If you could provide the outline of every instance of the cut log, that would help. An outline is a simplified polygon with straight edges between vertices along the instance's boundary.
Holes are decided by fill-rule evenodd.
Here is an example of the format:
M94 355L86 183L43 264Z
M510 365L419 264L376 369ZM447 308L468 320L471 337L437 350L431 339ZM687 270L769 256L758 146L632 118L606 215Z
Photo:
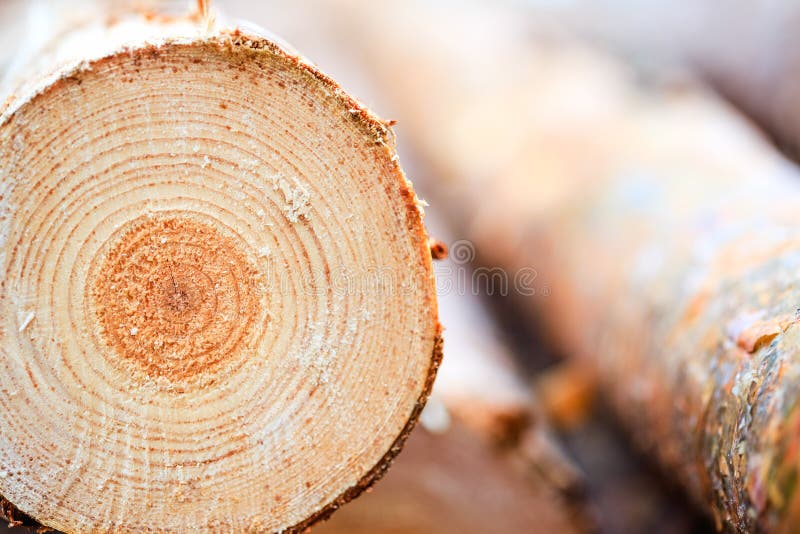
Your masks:
M429 244L417 198L398 163L390 128L314 67L261 36L196 23L196 19L122 19L108 26L88 26L63 35L15 75L15 88L0 118L0 400L0 490L3 516L13 523L26 514L42 525L69 532L301 531L358 495L381 477L401 448L426 402L442 352Z
M465 1L456 12L446 2L411 2L389 8L358 2L340 18L356 50L369 60L385 95L392 97L398 118L440 174L441 196L452 198L453 215L469 229L480 258L505 267L511 278L531 267L537 274L535 287L524 286L531 308L538 309L561 346L593 369L632 435L716 518L719 528L741 532L793 532L800 519L800 494L797 490L800 371L798 300L800 175L750 125L721 101L689 83L663 88L642 88L626 70L607 57L566 41L532 41L518 12L502 14Z

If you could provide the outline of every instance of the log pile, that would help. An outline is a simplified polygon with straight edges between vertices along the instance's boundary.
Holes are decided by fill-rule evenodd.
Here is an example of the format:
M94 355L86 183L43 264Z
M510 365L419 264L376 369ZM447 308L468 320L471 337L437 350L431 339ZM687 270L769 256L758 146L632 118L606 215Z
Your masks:
M95 0L43 1L35 25L0 35L0 249L2 318L0 325L0 515L11 524L78 532L157 531L303 531L369 489L319 532L467 532L590 531L583 478L554 439L546 419L568 432L582 423L598 389L636 444L724 530L792 532L800 517L796 452L800 422L800 294L795 278L800 266L800 174L739 113L689 77L643 78L613 57L550 28L544 17L528 21L517 6L468 0L458 6L434 0L388 4L353 0L315 2L313 18L292 5L227 3L280 31L281 15L332 54L341 72L359 63L419 157L421 186L445 221L433 221L440 239L474 248L442 265L451 276L474 260L509 289L529 324L541 328L568 362L531 380L497 332L496 318L471 293L436 295L432 259L446 254L422 226L423 206L399 165L392 122L378 118L302 57L259 30L227 24L202 0L191 15L165 14L162 2L112 2L96 12L74 9ZM796 142L789 84L771 102L764 98L777 80L788 80L792 56L760 33L760 39L744 39L753 57L780 59L751 74L732 67L730 50L684 43L677 49L788 147ZM383 484L371 487L390 467L418 420L423 424ZM443 349L438 300L451 351L433 388ZM9 1L0 15L23 5ZM27 43L8 54L9 42Z

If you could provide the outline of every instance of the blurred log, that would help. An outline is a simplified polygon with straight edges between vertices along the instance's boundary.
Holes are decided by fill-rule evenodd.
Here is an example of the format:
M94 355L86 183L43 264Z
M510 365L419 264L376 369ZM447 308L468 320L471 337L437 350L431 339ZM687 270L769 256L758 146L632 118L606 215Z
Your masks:
M47 39L33 31L21 51L31 59L8 71L5 85L13 91L0 113L0 395L0 514L12 524L29 516L45 526L69 532L302 531L359 495L385 473L413 428L428 397L442 353L430 249L418 199L398 164L390 128L307 62L259 35L214 26L212 18L195 17L127 17L115 21L99 20Z
M800 24L800 6L795 2L780 0L766 0L755 2L747 0L658 0L647 2L635 0L578 0L558 4L545 0L527 0L530 16L537 19L546 18L564 23L580 34L603 40L632 58L656 70L680 65L693 69L757 122L793 158L800 159L800 34L797 30Z
M641 87L633 75L607 57L560 39L532 40L521 13L464 2L455 11L446 3L413 1L390 7L352 1L339 19L355 53L368 60L386 96L392 98L399 122L439 173L437 200L470 229L482 261L504 266L511 277L532 268L536 287L523 287L528 303L540 312L558 343L595 373L637 442L656 457L715 517L718 527L736 531L791 531L800 519L800 494L797 490L797 429L800 423L800 330L796 326L800 293L795 276L800 268L799 214L800 176L736 113L686 80L663 87Z
M457 279L471 275L471 267L458 258L449 257L435 263L437 281L440 317L444 328L443 336L448 346L448 356L440 367L432 396L441 402L450 415L479 435L498 445L513 445L530 426L544 432L543 421L538 420L539 401L534 397L514 361L511 350L500 336L497 324L478 295L457 285ZM444 223L433 213L426 216L426 225L438 238L450 243L456 242Z
M547 491L547 486L533 485L511 465L483 442L479 437L457 425L440 435L420 430L411 436L403 453L385 479L368 494L348 506L313 532L323 534L350 533L354 534L367 533L398 534L432 532L444 534L481 534L489 532L519 533L540 532L582 532L585 527L580 516L567 511L557 496Z
M706 27L715 29L707 39L689 39L684 42L687 65L694 67L718 90L757 122L794 161L800 161L800 31L800 6L795 2L771 0L757 4L743 0L731 3L716 0L709 3L717 9L707 9ZM724 13L724 18L719 20L720 13Z

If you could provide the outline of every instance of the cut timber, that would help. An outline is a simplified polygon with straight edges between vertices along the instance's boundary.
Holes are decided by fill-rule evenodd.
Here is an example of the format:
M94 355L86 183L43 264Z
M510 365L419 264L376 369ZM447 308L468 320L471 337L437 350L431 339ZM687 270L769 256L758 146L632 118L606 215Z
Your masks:
M414 425L430 391L442 351L429 246L416 196L398 165L391 130L315 68L262 37L197 26L192 21L152 22L127 20L111 26L77 29L49 49L37 76L23 76L0 117L0 393L0 492L6 500L0 511L12 522L25 513L43 525L68 532L300 531L357 496L384 473Z
M739 532L796 532L800 519L800 492L798 488L800 429L800 288L796 274L800 271L800 175L734 111L690 83L660 89L643 87L612 59L570 43L532 40L519 13L504 17L476 3L462 2L455 11L448 2L411 1L377 8L368 2L349 2L357 8L343 12L340 20L357 50L369 58L385 95L392 97L397 117L439 172L442 195L459 195L451 205L476 244L479 255L513 272L532 267L538 272L536 294L526 301L539 311L561 346L594 370L632 436L716 518L719 528Z

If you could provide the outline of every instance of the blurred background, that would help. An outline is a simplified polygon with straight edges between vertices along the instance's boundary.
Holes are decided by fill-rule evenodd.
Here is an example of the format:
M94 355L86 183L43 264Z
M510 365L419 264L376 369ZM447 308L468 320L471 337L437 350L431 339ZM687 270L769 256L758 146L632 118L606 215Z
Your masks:
M780 174L779 184L796 172L791 161L800 146L800 32L800 6L785 1L705 0L408 0L401 2L358 0L214 0L218 18L281 37L386 120L394 120L401 160L420 197L427 201L426 226L451 252L436 268L445 338L445 360L421 425L385 479L370 492L338 512L315 532L459 533L528 532L684 533L714 531L715 519L639 437L637 427L655 422L628 418L617 391L640 391L652 376L627 365L609 381L604 359L642 352L642 344L611 351L601 343L621 323L636 325L636 333L660 322L646 316L656 299L666 307L684 305L666 282L657 296L647 280L686 279L678 257L694 234L681 223L705 215L705 200L734 189L746 196L757 187L738 175L754 169L754 176ZM33 49L74 25L135 10L181 12L187 2L71 0L1 0L0 68L9 84ZM704 184L702 193L689 193L676 174ZM656 184L664 190L651 200L640 184Z

